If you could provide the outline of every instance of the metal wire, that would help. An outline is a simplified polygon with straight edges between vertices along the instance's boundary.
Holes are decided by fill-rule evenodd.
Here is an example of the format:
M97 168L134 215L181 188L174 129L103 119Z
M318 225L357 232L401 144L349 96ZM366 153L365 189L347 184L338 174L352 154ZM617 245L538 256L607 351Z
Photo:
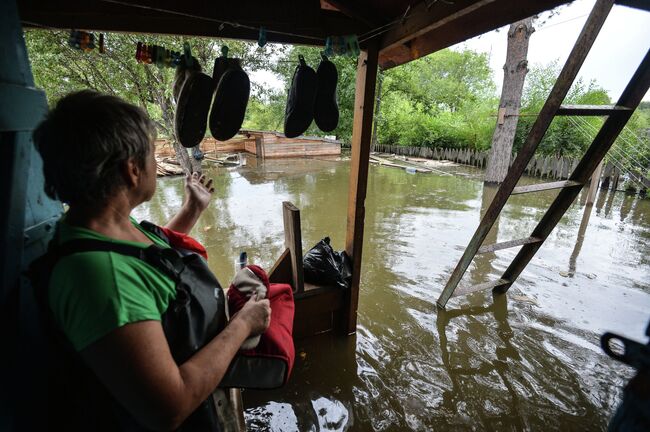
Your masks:
M138 4L131 3L119 0L99 0L103 2L114 4L159 12L201 20L221 24L229 25L235 28L244 28L252 30L259 31L259 27L243 24L237 22L221 20L213 18L195 15L182 12ZM292 36L324 42L323 37L318 37L287 32L276 30L266 29L266 33L269 34L269 33L283 35Z

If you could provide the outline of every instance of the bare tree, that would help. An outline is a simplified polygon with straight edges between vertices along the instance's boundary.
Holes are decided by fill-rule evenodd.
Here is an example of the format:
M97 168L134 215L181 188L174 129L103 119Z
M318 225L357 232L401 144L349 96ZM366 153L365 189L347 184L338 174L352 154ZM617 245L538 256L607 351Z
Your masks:
M496 128L493 135L492 144L485 177L485 183L501 183L505 178L509 168L513 143L516 131L524 83L528 68L527 55L530 35L534 32L533 24L533 18L528 18L512 24L509 29L506 62L504 66L504 77Z

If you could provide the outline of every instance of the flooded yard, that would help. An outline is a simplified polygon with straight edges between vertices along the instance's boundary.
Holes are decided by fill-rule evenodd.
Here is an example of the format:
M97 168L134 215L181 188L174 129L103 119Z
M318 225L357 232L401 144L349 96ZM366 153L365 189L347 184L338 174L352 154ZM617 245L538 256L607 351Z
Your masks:
M444 312L436 309L436 300L480 220L481 210L489 204L490 190L483 191L480 170L462 167L445 168L454 175L410 174L400 169L370 166L357 334L344 339L323 335L297 344L295 368L289 384L278 392L243 392L249 430L302 431L495 430L604 430L633 370L609 359L599 347L599 335L609 330L643 342L650 314L650 201L601 190L587 224L583 217L585 189L507 295L493 298L490 291L452 299ZM292 201L301 211L304 252L322 238L329 235L336 250L344 249L349 162L297 159L268 161L237 168L210 170L216 188L214 201L192 234L208 248L209 264L225 287L235 274L234 261L240 251L247 251L251 262L269 269L283 250L282 201ZM489 242L527 237L558 191L512 196ZM183 179L179 177L160 179L155 199L134 210L134 216L163 224L182 204ZM468 285L498 278L516 254L517 248L478 256L461 284Z

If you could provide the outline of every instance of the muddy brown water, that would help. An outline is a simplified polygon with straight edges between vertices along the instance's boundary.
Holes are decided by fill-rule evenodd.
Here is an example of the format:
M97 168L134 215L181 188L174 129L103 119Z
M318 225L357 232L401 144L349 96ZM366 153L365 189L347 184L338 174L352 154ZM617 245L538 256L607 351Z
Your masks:
M265 392L244 391L248 430L299 431L500 430L604 430L622 394L622 387L635 371L608 358L599 347L599 335L609 330L643 342L650 314L650 201L601 190L587 224L583 217L585 189L507 295L495 297L486 292L450 300L446 311L438 311L434 303L477 225L491 193L484 192L479 170L464 167L446 168L455 175L411 174L396 168L370 166L357 334L343 339L324 334L298 343L295 368L289 384L281 390ZM235 273L234 259L245 249L252 261L268 269L283 250L282 201L291 201L301 210L304 251L325 236L330 236L335 250L344 248L349 162L301 159L268 161L258 166L250 158L247 167L210 169L216 188L214 201L192 233L207 246L210 266L225 286ZM501 241L528 236L557 191L512 196L490 238ZM135 218L163 222L169 219L182 201L183 179L161 178L154 199L133 211ZM516 253L516 249L481 255L471 266L462 284L480 283L499 277Z

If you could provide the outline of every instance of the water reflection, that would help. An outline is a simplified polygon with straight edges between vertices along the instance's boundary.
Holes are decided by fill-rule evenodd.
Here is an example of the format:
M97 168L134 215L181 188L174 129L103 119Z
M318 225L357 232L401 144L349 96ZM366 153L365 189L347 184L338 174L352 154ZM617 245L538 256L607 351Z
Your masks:
M450 273L470 239L490 198L490 191L484 190L479 169L458 167L454 176L411 175L397 169L371 166L369 176L358 330L354 337L338 338L325 334L296 344L297 359L291 380L283 390L244 393L249 430L298 431L339 430L370 431L425 430L603 430L632 371L617 364L602 353L598 345L599 334L607 330L643 341L650 304L650 200L638 200L619 192L600 191L587 225L580 200L569 210L507 295L492 299L490 292L452 299L447 312L437 315L435 302ZM283 250L282 201L292 201L300 208L305 251L327 234L336 250L344 248L349 163L327 160L249 161L246 167L208 170L215 179L216 199L192 233L207 246L210 266L226 287L234 274L233 259L244 249L252 261L268 269ZM558 192L516 195L508 201L489 243L528 236ZM183 189L182 178L159 179L159 189L154 199L134 211L134 216L164 223L179 206ZM513 249L478 256L470 268L466 283L484 282L500 276L517 252ZM565 277L568 262L573 277Z
M520 360L520 356L512 342L513 332L508 322L507 299L506 295L493 295L493 303L489 306L477 306L464 309L438 310L436 322L443 364L452 383L452 388L446 391L443 396L445 405L448 409L460 411L465 403L471 400L478 410L477 414L483 426L495 427L499 425L505 426L500 419L504 417L509 419L509 426L519 430L523 429L522 416L520 410L519 393L509 378L510 372L510 366L509 359ZM477 365L458 366L454 365L451 354L455 351L454 347L450 348L446 332L451 320L460 316L471 317L490 313L496 327L496 333L501 341L501 345L496 347L494 354L496 358L489 360L480 360ZM484 406L482 396L477 397L467 393L468 380L476 380L479 376L487 377L495 373L499 378L502 386L506 388L509 400L504 401L507 408L506 412L496 414L492 406ZM458 345L469 345L469 338L475 338L477 334L487 334L486 329L480 329L473 325L472 332L463 333L454 343Z

